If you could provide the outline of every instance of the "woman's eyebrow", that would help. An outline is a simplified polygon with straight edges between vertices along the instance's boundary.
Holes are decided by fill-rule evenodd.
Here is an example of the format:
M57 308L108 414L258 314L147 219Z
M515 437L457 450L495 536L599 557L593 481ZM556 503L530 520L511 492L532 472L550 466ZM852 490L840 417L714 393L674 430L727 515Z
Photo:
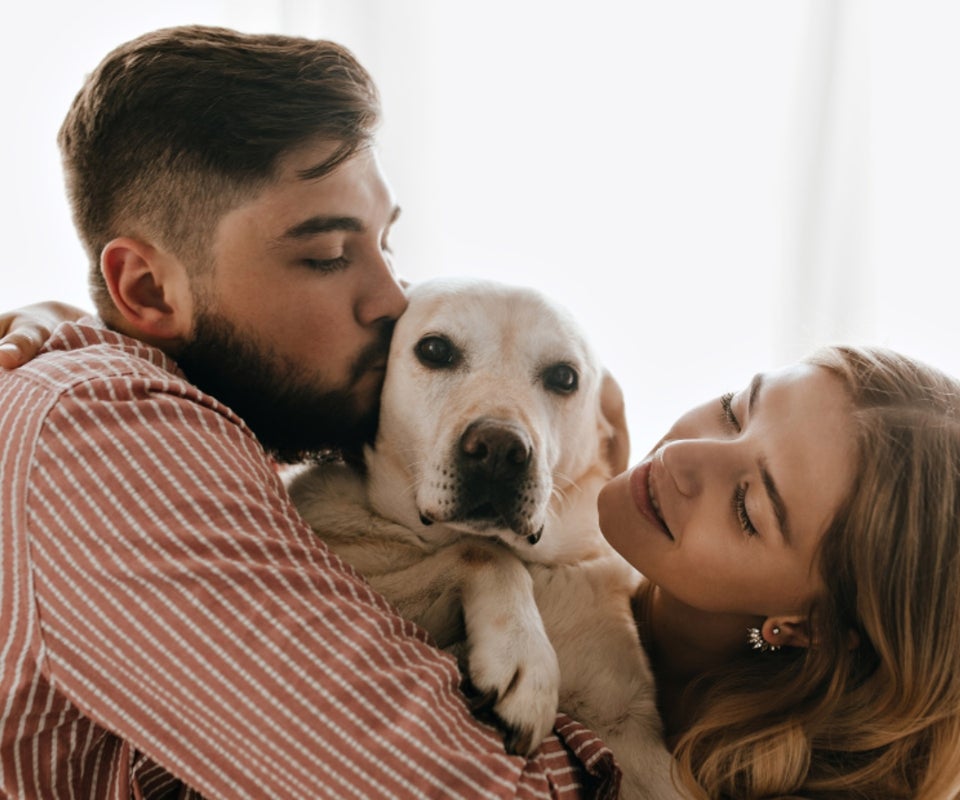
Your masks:
M766 465L762 458L758 463L761 479L773 509L779 530L787 544L791 544L790 528L786 506Z
M768 469L765 461L762 457L758 462L758 468L764 488L773 508L779 531L788 544L790 544L790 528L786 506L773 478ZM748 415L753 416L763 383L764 377L762 373L757 373L753 378L749 387L748 398Z
M752 415L761 388L763 383L764 377L762 373L757 373L751 381L748 394L748 413Z

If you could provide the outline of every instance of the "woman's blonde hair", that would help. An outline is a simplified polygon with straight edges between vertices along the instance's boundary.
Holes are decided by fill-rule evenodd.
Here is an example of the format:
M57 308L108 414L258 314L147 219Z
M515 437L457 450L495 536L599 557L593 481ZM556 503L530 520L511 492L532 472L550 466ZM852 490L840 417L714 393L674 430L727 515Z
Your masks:
M821 350L808 360L841 378L852 400L859 467L853 491L827 531L820 546L818 567L828 589L809 612L814 641L809 649L750 655L710 679L692 724L676 744L681 779L701 798L771 798L778 797L946 800L960 795L960 384L943 373L895 353L880 349L836 347Z

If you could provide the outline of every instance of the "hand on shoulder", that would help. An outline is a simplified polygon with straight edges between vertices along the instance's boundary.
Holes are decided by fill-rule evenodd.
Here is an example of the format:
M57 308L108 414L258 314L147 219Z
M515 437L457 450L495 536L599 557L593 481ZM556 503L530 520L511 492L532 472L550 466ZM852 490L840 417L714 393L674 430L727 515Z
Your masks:
M77 320L90 313L71 305L54 301L47 301L25 306L0 314L0 368L11 369L21 366L35 357L58 325L63 322Z

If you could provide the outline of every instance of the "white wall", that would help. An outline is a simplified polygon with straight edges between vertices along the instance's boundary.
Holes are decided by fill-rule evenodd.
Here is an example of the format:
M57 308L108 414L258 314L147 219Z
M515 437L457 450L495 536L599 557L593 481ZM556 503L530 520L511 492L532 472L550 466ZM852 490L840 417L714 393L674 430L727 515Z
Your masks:
M960 111L958 107L960 5L944 0L693 0L579 3L542 0L304 0L300 2L168 0L161 7L110 0L89 5L39 1L14 10L0 64L0 89L6 121L0 161L5 188L1 308L51 296L85 305L84 266L64 201L54 135L82 76L115 44L155 27L192 22L335 38L353 48L380 84L387 116L380 139L386 167L405 213L393 241L404 273L415 279L437 274L480 274L544 288L576 311L627 392L636 457L687 407L830 340L872 341L898 347L960 374L960 325L953 309L960 286Z

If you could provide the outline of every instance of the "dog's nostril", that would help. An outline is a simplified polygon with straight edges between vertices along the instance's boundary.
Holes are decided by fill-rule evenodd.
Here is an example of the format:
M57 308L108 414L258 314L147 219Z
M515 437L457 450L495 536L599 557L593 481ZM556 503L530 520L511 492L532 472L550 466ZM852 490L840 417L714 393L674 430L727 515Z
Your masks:
M517 465L523 465L530 459L530 453L524 443L518 440L515 446L511 447L507 454L508 459L513 463Z
M489 450L484 442L471 437L470 439L464 442L462 449L465 454L473 458L480 460L486 459L489 455Z
M526 432L519 425L499 420L482 419L471 423L461 437L459 444L461 456L469 462L494 475L499 476L503 473L516 473L530 462L532 455L532 445Z

